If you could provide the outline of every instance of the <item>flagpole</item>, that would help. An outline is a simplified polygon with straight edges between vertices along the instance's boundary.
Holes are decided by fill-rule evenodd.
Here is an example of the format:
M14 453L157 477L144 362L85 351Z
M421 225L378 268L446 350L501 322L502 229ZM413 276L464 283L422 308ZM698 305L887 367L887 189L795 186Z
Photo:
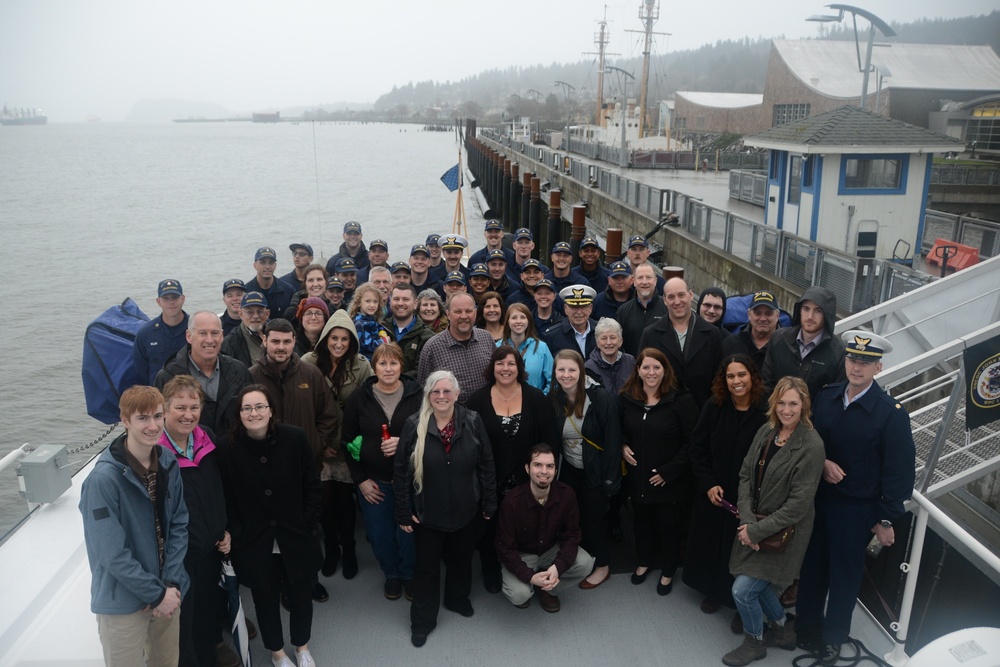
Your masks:
M462 192L463 179L462 164L462 152L460 146L458 157L458 187L456 191L456 203L452 229L453 233L466 236L468 239L467 228L467 224L464 205L464 200ZM467 246L465 250L465 255L469 257L469 249ZM465 227L467 233L463 234L463 226Z

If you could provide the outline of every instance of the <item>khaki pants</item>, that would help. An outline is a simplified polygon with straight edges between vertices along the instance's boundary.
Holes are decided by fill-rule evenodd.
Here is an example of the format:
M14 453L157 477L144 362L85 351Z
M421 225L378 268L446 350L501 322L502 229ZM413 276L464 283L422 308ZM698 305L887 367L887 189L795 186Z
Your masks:
M562 591L571 587L589 575L593 569L595 559L580 546L574 563L559 577L559 584L549 593L556 596ZM504 594L513 605L520 605L530 599L534 591L534 587L520 580L506 568L502 566L502 590ZM540 556L526 553L519 553L522 560L532 569L537 572L549 569L558 554L559 545L557 544Z
M97 614L99 634L107 667L152 667L177 667L179 660L179 626L180 608L169 617L154 617L151 609L130 614Z

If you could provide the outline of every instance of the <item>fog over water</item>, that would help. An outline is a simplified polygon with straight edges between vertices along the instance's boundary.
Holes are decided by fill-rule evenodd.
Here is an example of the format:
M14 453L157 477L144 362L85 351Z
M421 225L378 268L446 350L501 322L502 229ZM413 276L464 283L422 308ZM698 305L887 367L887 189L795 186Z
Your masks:
M339 102L370 103L396 86L423 81L456 81L490 69L591 61L599 19L606 16L610 32L609 51L630 59L642 56L642 36L629 30L640 30L640 0L538 2L534 0L508 0L502 3L471 3L460 0L357 2L303 0L292 3L182 0L167 3L126 0L2 0L0 14L0 101L14 106L43 108L53 122L84 121L89 114L108 120L123 120L134 102L144 99L178 99L217 103L234 112ZM829 13L823 0L714 0L710 2L661 2L653 52L662 54L731 39L817 37L820 24L804 21L809 15ZM997 0L866 0L857 4L888 22L908 22L923 18L981 15L997 9Z
M0 266L5 317L0 318L0 333L7 346L0 368L0 385L7 391L0 410L0 456L23 443L80 446L102 433L104 425L86 415L81 379L82 337L88 323L109 307L131 296L150 318L156 316L156 283L169 276L182 282L186 297L185 311L223 310L221 286L228 277L251 278L254 250L268 244L278 251L278 275L291 271L290 242L308 241L324 259L338 250L344 221L361 221L366 239L385 238L390 246L390 260L407 258L411 244L423 241L429 232L450 232L457 198L438 180L459 158L454 132L423 132L419 126L376 124L103 124L4 128L0 142L0 232L8 252ZM13 492L13 474L0 475L0 536L12 511L21 512L24 503ZM471 196L466 196L466 208L477 248L482 240L482 219Z

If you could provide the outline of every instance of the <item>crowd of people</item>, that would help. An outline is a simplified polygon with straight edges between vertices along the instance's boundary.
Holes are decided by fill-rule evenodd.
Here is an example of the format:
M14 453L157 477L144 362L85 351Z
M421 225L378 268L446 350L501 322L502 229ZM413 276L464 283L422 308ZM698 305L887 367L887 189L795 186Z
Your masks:
M181 281L171 278L158 283L159 314L136 336L133 357L140 383L120 396L123 433L108 447L84 485L81 506L93 578L92 601L107 665L193 665L240 664L222 639L223 598L216 584L223 558L252 596L259 634L276 667L316 665L309 648L313 604L330 598L318 576L357 576L356 515L384 578L383 596L410 601L411 643L422 647L438 623L444 564L443 607L470 617L473 561L479 553L484 587L523 610L535 596L545 612L559 612L564 590L595 590L611 577L611 544L622 541L622 518L630 512L634 543L630 582L639 587L653 570L659 596L670 595L676 575L702 595L701 612L735 609L731 627L744 641L721 658L725 665L745 665L765 656L768 647L809 649L825 664L834 664L848 635L869 539L889 546L914 480L914 448L907 412L873 381L891 344L881 336L858 330L835 336L836 298L827 288L809 287L792 308L790 326L779 328L780 307L772 291L754 292L734 331L726 329L727 294L713 285L696 297L684 278L660 279L644 236L632 236L624 259L603 265L598 240L553 244L547 268L537 260L531 231L519 228L506 248L501 223L485 223L485 246L462 265L468 241L460 235L432 235L409 251L408 261L391 262L386 240L364 241L360 223L346 223L340 251L323 266L308 243L291 243L293 271L276 277L277 253L269 246L256 250L252 280L228 279L222 286L224 312L185 312ZM283 633L280 606L287 608L294 664Z

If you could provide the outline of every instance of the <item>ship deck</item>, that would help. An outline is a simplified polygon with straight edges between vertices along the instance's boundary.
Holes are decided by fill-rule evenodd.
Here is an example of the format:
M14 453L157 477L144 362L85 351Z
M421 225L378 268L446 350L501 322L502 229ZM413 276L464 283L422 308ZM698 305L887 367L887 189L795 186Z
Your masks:
M309 645L318 665L344 664L483 665L539 664L576 666L648 663L651 659L673 665L694 666L722 664L719 658L742 640L728 630L732 613L724 609L711 616L699 612L700 595L678 581L671 595L662 598L655 593L655 577L650 577L644 586L632 586L627 575L632 562L625 556L617 558L612 578L595 591L570 590L561 596L563 607L559 614L547 614L535 600L527 610L516 609L501 595L489 595L475 574L472 597L475 615L466 619L443 609L425 647L418 649L410 645L408 603L403 599L389 602L382 594L382 576L363 535L359 519L358 550L360 573L348 582L339 571L331 578L320 577L330 594L329 602L314 605L313 637ZM38 509L0 548L0 586L5 604L0 605L0 667L17 666L89 667L103 664L95 619L89 609L90 574L78 508L80 485L94 462L73 478L73 487L56 502ZM855 611L853 634L878 656L890 651L893 643L859 605ZM756 665L788 665L798 653L774 649ZM270 666L269 656L259 637L251 641L254 665ZM249 618L254 618L251 596L244 588L243 600Z

